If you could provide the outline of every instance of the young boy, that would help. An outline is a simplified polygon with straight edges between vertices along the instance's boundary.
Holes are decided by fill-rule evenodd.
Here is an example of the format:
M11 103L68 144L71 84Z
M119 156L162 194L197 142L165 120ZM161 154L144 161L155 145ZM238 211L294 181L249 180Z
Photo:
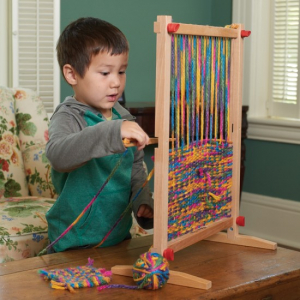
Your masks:
M126 149L123 144L122 139L126 138L135 140L138 146L129 148L120 165L94 203L73 228L52 247L57 252L72 248L91 247L99 243L115 223L142 185L147 177L143 168L143 148L149 143L149 136L133 121L134 117L117 102L125 87L129 48L126 38L118 28L104 21L94 18L81 18L67 26L60 36L57 46L57 57L64 78L73 88L74 96L67 97L57 108L52 116L49 128L49 141L46 147L46 154L52 166L52 179L59 196L55 203L46 215L49 227L48 231L50 241L54 241L78 216L92 199L104 183ZM145 187L139 197L133 203L133 211L139 224L147 230L153 227L153 201L148 187ZM130 237L129 231L132 224L131 212L127 213L109 236L102 246L109 246L114 245Z

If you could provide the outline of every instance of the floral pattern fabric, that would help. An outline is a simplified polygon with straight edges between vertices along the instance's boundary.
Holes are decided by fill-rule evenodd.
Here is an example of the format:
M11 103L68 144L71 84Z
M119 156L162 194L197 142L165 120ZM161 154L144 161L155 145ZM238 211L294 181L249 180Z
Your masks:
M12 89L0 86L0 262L25 258L34 256L42 250L47 243L47 236L48 226L44 214L50 209L55 200L56 194L50 176L51 167L45 155L45 146L48 140L48 118L42 102L38 96L33 91L24 89Z
M0 263L36 256L36 255L48 245L48 227L45 215L55 201L55 199L34 197L19 197L0 200Z
M48 118L42 102L38 96L31 90L0 87L0 263L36 256L42 250L48 245L48 227L45 215L54 203L57 196L51 180L51 167L45 153L45 146L48 140ZM147 235L153 231L144 231L134 219L133 225L130 232L133 238ZM146 164L144 164L145 171L147 172Z
M48 118L42 102L35 92L25 89L10 89L0 87L0 171L0 198L22 196L41 196L54 198L56 194L50 178L50 165L45 155L45 147L48 140Z
M51 198L56 198L56 194L51 178L51 167L49 162L45 154L45 145L37 145L27 148L23 153L23 158L25 167L26 177L30 194L30 195L35 196Z
M8 90L0 88L0 199L17 196L24 196L28 195L28 187L26 179L25 170L20 147L20 142L17 133L17 129L15 115L15 109L12 92Z
M20 140L20 144L22 153L28 148L35 145L46 145L48 138L48 118L42 102L35 92L25 89L20 90L16 89L12 91L15 102L15 115L17 126L17 134Z

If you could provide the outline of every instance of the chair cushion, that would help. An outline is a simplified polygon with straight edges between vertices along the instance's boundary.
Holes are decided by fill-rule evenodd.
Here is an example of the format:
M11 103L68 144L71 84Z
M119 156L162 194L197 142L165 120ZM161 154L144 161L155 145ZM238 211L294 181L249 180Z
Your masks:
M48 245L48 227L45 215L47 211L51 208L55 200L50 198L28 197L19 197L0 200L0 263L35 256Z
M0 86L0 199L7 197L20 196L24 196L28 195L28 189L23 161L20 149L20 144L19 139L16 133L15 107L14 106L13 94L10 89L2 88Z

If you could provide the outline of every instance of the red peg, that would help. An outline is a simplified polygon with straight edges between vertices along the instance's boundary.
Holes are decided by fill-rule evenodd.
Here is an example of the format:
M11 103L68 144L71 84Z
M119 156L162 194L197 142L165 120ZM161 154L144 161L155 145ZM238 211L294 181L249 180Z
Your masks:
M236 224L239 226L245 226L245 217L243 216L238 216L236 219Z
M251 33L251 31L241 30L241 36L242 38L247 37L249 37Z
M168 33L173 33L177 32L178 28L179 30L180 24L176 23L170 23L167 25L167 29Z
M174 261L174 250L169 248L165 249L163 253L163 257L169 261Z

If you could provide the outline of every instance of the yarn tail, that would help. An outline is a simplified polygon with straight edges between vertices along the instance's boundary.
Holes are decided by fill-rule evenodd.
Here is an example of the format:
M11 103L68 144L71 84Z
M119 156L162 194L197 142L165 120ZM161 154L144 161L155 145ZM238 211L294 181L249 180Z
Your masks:
M38 254L38 256L42 255L47 253L47 250L51 248L64 236L68 233L81 218L85 213L88 210L98 197L99 195L112 177L120 165L122 161L122 160L128 152L127 148L123 153L116 165L102 186L90 202L84 209L71 225L56 239Z
M138 191L132 200L126 208L122 213L118 220L116 222L104 237L99 244L98 244L93 248L97 248L101 246L105 241L114 229L119 223L129 210L130 209L131 209L133 203L137 198L140 194L143 189L150 180L152 177L154 173L154 167L149 174L147 178L140 189Z
M97 287L98 290L101 291L105 289L121 288L126 289L139 289L139 287L137 286L122 285L120 284L113 284L111 285L105 285Z
M38 256L46 255L47 253L47 248L44 248L44 249L40 251L37 255Z

